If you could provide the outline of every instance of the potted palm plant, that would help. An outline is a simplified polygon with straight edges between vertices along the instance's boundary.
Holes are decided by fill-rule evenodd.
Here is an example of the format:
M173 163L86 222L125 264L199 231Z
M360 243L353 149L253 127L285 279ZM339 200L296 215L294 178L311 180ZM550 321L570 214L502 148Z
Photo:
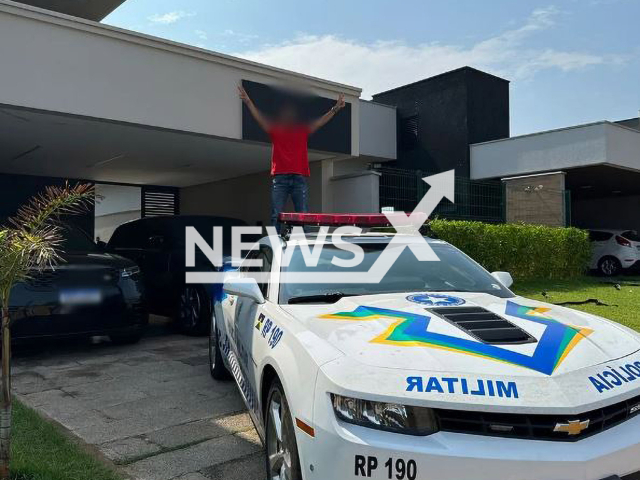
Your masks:
M0 388L0 479L4 480L9 478L9 471L12 407L11 380L11 330L12 320L9 308L10 295L14 285L27 279L42 269L54 267L60 260L60 247L63 239L60 228L60 216L86 212L95 199L93 184L78 184L72 187L68 183L61 187L47 187L44 192L28 201L5 225L0 226L0 297L2 354Z

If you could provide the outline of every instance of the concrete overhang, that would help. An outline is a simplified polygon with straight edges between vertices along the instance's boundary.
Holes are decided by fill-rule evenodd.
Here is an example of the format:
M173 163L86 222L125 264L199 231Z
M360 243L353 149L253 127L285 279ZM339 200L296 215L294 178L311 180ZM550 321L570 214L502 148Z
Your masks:
M489 179L510 177L562 170L567 171L598 167L606 167L636 172L640 172L640 131L610 122L605 121L595 123L471 145L471 179Z
M134 184L186 187L270 170L271 149L268 144L229 139L75 116L23 109L0 105L0 174L18 174ZM309 157L311 162L333 157L330 153L311 151Z
M98 22L102 20L109 14L122 4L126 0L17 0L21 3L40 8L76 17Z

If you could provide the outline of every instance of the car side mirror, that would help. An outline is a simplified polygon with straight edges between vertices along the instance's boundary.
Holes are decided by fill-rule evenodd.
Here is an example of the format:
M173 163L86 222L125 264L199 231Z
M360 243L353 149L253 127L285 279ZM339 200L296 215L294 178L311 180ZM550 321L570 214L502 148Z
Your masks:
M107 251L108 249L108 245L106 242L99 240L96 243L97 246L99 250L103 251Z
M232 277L232 278L225 279L223 286L224 293L237 296L249 298L259 304L265 304L265 299L255 279L251 278Z
M508 272L498 271L490 274L504 286L507 288L509 288L513 285L514 281L510 273Z

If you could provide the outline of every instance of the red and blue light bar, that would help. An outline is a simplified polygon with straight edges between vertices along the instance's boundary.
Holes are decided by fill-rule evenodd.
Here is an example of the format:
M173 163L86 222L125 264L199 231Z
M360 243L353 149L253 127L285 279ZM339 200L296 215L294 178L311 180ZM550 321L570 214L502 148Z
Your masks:
M291 226L347 226L370 227L388 227L392 225L385 214L349 214L307 213L279 213L279 219L280 223ZM401 214L401 212L396 212L396 214Z

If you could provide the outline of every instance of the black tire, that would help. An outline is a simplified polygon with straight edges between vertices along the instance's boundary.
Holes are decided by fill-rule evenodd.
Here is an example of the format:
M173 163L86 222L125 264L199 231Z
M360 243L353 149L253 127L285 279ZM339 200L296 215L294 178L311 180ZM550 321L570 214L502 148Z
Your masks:
M608 277L612 277L616 276L620 274L622 270L622 266L620 262L616 257L608 256L601 259L598 264L598 272L602 275Z
M268 479L302 480L302 476L293 420L281 382L275 377L270 387L265 412L265 466ZM281 437L278 441L275 425L279 419ZM282 468L287 468L287 473L283 476L277 472L283 472Z
M116 345L129 345L138 343L141 339L143 335L142 331L139 332L122 334L114 334L110 335L111 342Z
M215 311L211 316L211 321L209 333L209 361L210 373L213 379L218 380L228 380L232 378L224 363L219 343L219 330L216 325Z
M202 287L194 285L185 285L180 295L177 316L177 322L179 330L186 335L197 336L205 335L208 331L209 326L210 306L210 302L208 296Z

